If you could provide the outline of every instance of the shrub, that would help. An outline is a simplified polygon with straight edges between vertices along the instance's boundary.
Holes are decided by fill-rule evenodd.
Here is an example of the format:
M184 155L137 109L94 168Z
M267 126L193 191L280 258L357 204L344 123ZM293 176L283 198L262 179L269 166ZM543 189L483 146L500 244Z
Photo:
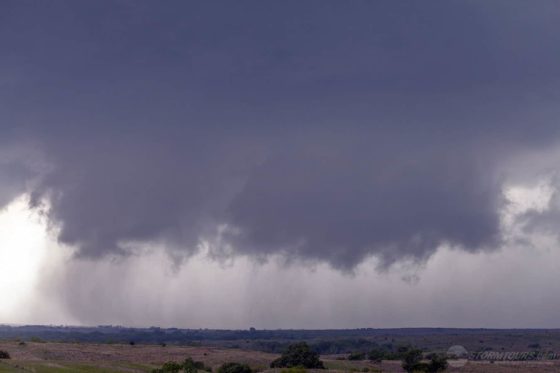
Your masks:
M436 373L441 372L447 369L448 365L447 357L445 355L441 354L430 354L429 357L430 361L427 367L427 371L430 373Z
M190 357L186 359L185 360L182 365L183 368L185 373L196 373L198 369L199 370L208 370L204 365L204 363L200 361L195 361L191 358Z
M205 365L203 363L199 361L195 361L190 357L189 357L184 360L182 365L185 367L187 367L191 366L195 368L201 368Z
M152 370L152 373L177 373L181 371L187 373L195 373L199 370L211 371L211 369L204 366L203 362L195 361L191 358L187 358L182 364L176 362L170 361L164 364L163 364L162 368Z
M152 370L152 373L178 373L182 368L183 370L183 365L176 362L170 361L163 364L162 368Z
M306 373L306 369L305 368L291 367L293 368L282 369L281 372L282 373Z
M421 371L425 372L427 369L427 364L421 363L422 357L422 351L417 349L409 349L404 355L402 359L402 367L406 372L411 373L417 371Z
M374 362L381 362L385 357L385 351L378 349L372 349L368 354L368 359Z
M447 369L448 365L447 359L446 355L434 353L427 356L429 360L429 363L422 362L422 351L417 349L411 349L407 351L403 357L403 362L402 367L408 372L415 372L438 373L443 371Z
M192 359L189 361L188 362L188 358L183 365L182 363L183 372L186 373L197 373L198 370L192 361Z
M301 342L289 346L287 350L282 356L271 363L271 368L285 368L298 367L310 369L325 369L323 362L319 359L319 355L310 349L307 343Z
M9 359L11 358L9 353L7 351L1 350L0 351L0 359Z
M420 362L416 364L413 370L414 373L428 373L429 371L429 364L424 362Z
M252 373L252 371L250 367L246 364L242 364L234 362L227 362L229 363L225 363L218 369L218 373Z
M353 352L355 353L351 353L348 357L348 360L364 360L366 354L362 352Z

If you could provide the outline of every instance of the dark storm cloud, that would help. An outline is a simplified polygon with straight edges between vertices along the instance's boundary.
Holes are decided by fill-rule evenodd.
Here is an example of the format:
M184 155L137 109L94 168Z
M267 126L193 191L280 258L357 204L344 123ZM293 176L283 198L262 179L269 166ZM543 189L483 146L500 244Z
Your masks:
M4 139L0 139L0 209L17 197L29 190L34 186L34 182L41 173L47 170L41 159L41 155L36 151L34 151L31 145L11 136L6 131Z
M30 176L26 169L15 163L10 163L4 164L0 163L0 173L1 177L0 184L0 207L2 207L20 194L25 188L25 180Z
M498 226L497 216L499 187L488 171L465 160L465 153L442 155L441 149L427 148L401 150L358 139L352 139L348 144L335 144L323 149L314 149L312 143L268 159L251 174L243 191L237 195L230 206L228 218L239 228L239 233L230 237L238 247L256 254L282 252L291 256L326 260L338 266L351 268L373 252L387 264L403 258L423 258L432 253L443 241L472 250L496 243Z
M554 144L558 138L560 42L558 3L544 1L530 8L526 2L310 2L172 3L124 2L80 4L69 2L34 3L14 2L1 4L0 39L4 58L0 61L2 124L6 131L38 142L51 169L32 190L34 201L49 197L51 219L60 226L59 240L77 246L81 255L91 257L126 252L126 242L163 242L175 252L192 253L202 239L233 247L233 252L258 256L279 253L292 258L325 261L339 268L350 268L372 254L386 264L402 259L423 260L445 242L471 251L494 246L498 239L502 180L501 167L514 153Z

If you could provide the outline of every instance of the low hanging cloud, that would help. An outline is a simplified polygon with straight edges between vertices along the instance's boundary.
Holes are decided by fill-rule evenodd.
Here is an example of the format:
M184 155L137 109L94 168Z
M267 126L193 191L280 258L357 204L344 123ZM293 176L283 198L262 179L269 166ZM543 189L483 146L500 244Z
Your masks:
M5 132L32 142L41 151L44 169L31 171L11 163L1 163L0 203L6 203L19 193L30 193L34 207L48 200L48 214L61 242L75 247L79 256L93 258L129 254L134 244L161 243L174 255L192 256L203 241L212 243L214 252L263 258L276 253L297 260L326 262L336 268L347 270L373 255L385 266L401 260L423 261L444 244L472 251L499 247L502 192L511 160L523 153L554 146L560 138L558 122L560 86L558 75L560 34L552 13L559 11L551 2L528 12L521 2L503 6L483 3L398 5L380 2L318 7L293 3L261 5L254 3L249 12L231 4L218 7L177 3L177 13L149 4L118 3L113 10L102 5L70 4L29 9L25 4L8 3L0 36L11 57L0 63L0 72L9 72L11 79L0 79L11 90L0 94L7 107L2 119ZM531 27L519 28L518 17Z
M240 251L256 255L279 252L298 258L327 261L337 267L351 268L370 255L376 255L385 265L401 259L426 259L443 243L461 246L469 251L497 245L499 222L498 217L500 186L492 176L493 170L476 166L468 154L442 153L440 147L384 149L381 143L352 139L351 143L312 152L313 144L269 159L253 171L244 188L233 200L227 211L228 222L236 228L228 237Z

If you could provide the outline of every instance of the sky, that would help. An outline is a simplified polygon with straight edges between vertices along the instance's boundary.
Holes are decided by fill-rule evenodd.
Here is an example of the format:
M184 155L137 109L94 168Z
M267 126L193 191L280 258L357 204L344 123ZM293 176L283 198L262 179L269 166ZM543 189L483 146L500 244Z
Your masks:
M22 323L240 328L467 327L560 327L555 311L560 305L560 290L555 286L560 267L558 224L560 217L560 4L556 1L317 1L114 1L90 2L56 1L3 1L0 6L0 292L0 323Z

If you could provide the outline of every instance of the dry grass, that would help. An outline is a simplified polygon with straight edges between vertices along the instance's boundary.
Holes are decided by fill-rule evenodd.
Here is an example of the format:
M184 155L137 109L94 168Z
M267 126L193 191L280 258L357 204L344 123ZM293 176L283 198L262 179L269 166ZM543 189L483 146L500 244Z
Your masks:
M267 369L269 363L279 355L253 351L207 347L141 345L67 343L29 343L20 346L17 342L0 342L0 350L6 350L13 356L11 360L0 361L0 372L20 372L53 373L65 372L83 373L148 372L168 361L181 361L188 357L201 361L215 369L224 363L232 361L246 363L260 371L272 373L280 373L280 370ZM450 367L447 372L476 373L503 373L560 372L560 362L496 362L492 364L485 362L469 362L461 367ZM323 356L322 358L330 372L359 372L366 368L372 372L403 373L399 361L385 361L379 364L363 361L338 360L333 356Z
M208 366L215 368L228 361L236 361L246 363L253 367L259 367L264 370L277 355L259 352L205 347L144 345L99 344L57 343L28 343L22 346L14 342L0 342L0 350L7 350L12 357L11 361L4 361L4 365L8 364L13 365L17 364L22 366L39 364L44 365L60 365L65 366L69 363L108 368L118 366L120 370L126 367L126 371L137 372L149 371L154 367L159 366L168 361L182 361L188 357L204 362Z

